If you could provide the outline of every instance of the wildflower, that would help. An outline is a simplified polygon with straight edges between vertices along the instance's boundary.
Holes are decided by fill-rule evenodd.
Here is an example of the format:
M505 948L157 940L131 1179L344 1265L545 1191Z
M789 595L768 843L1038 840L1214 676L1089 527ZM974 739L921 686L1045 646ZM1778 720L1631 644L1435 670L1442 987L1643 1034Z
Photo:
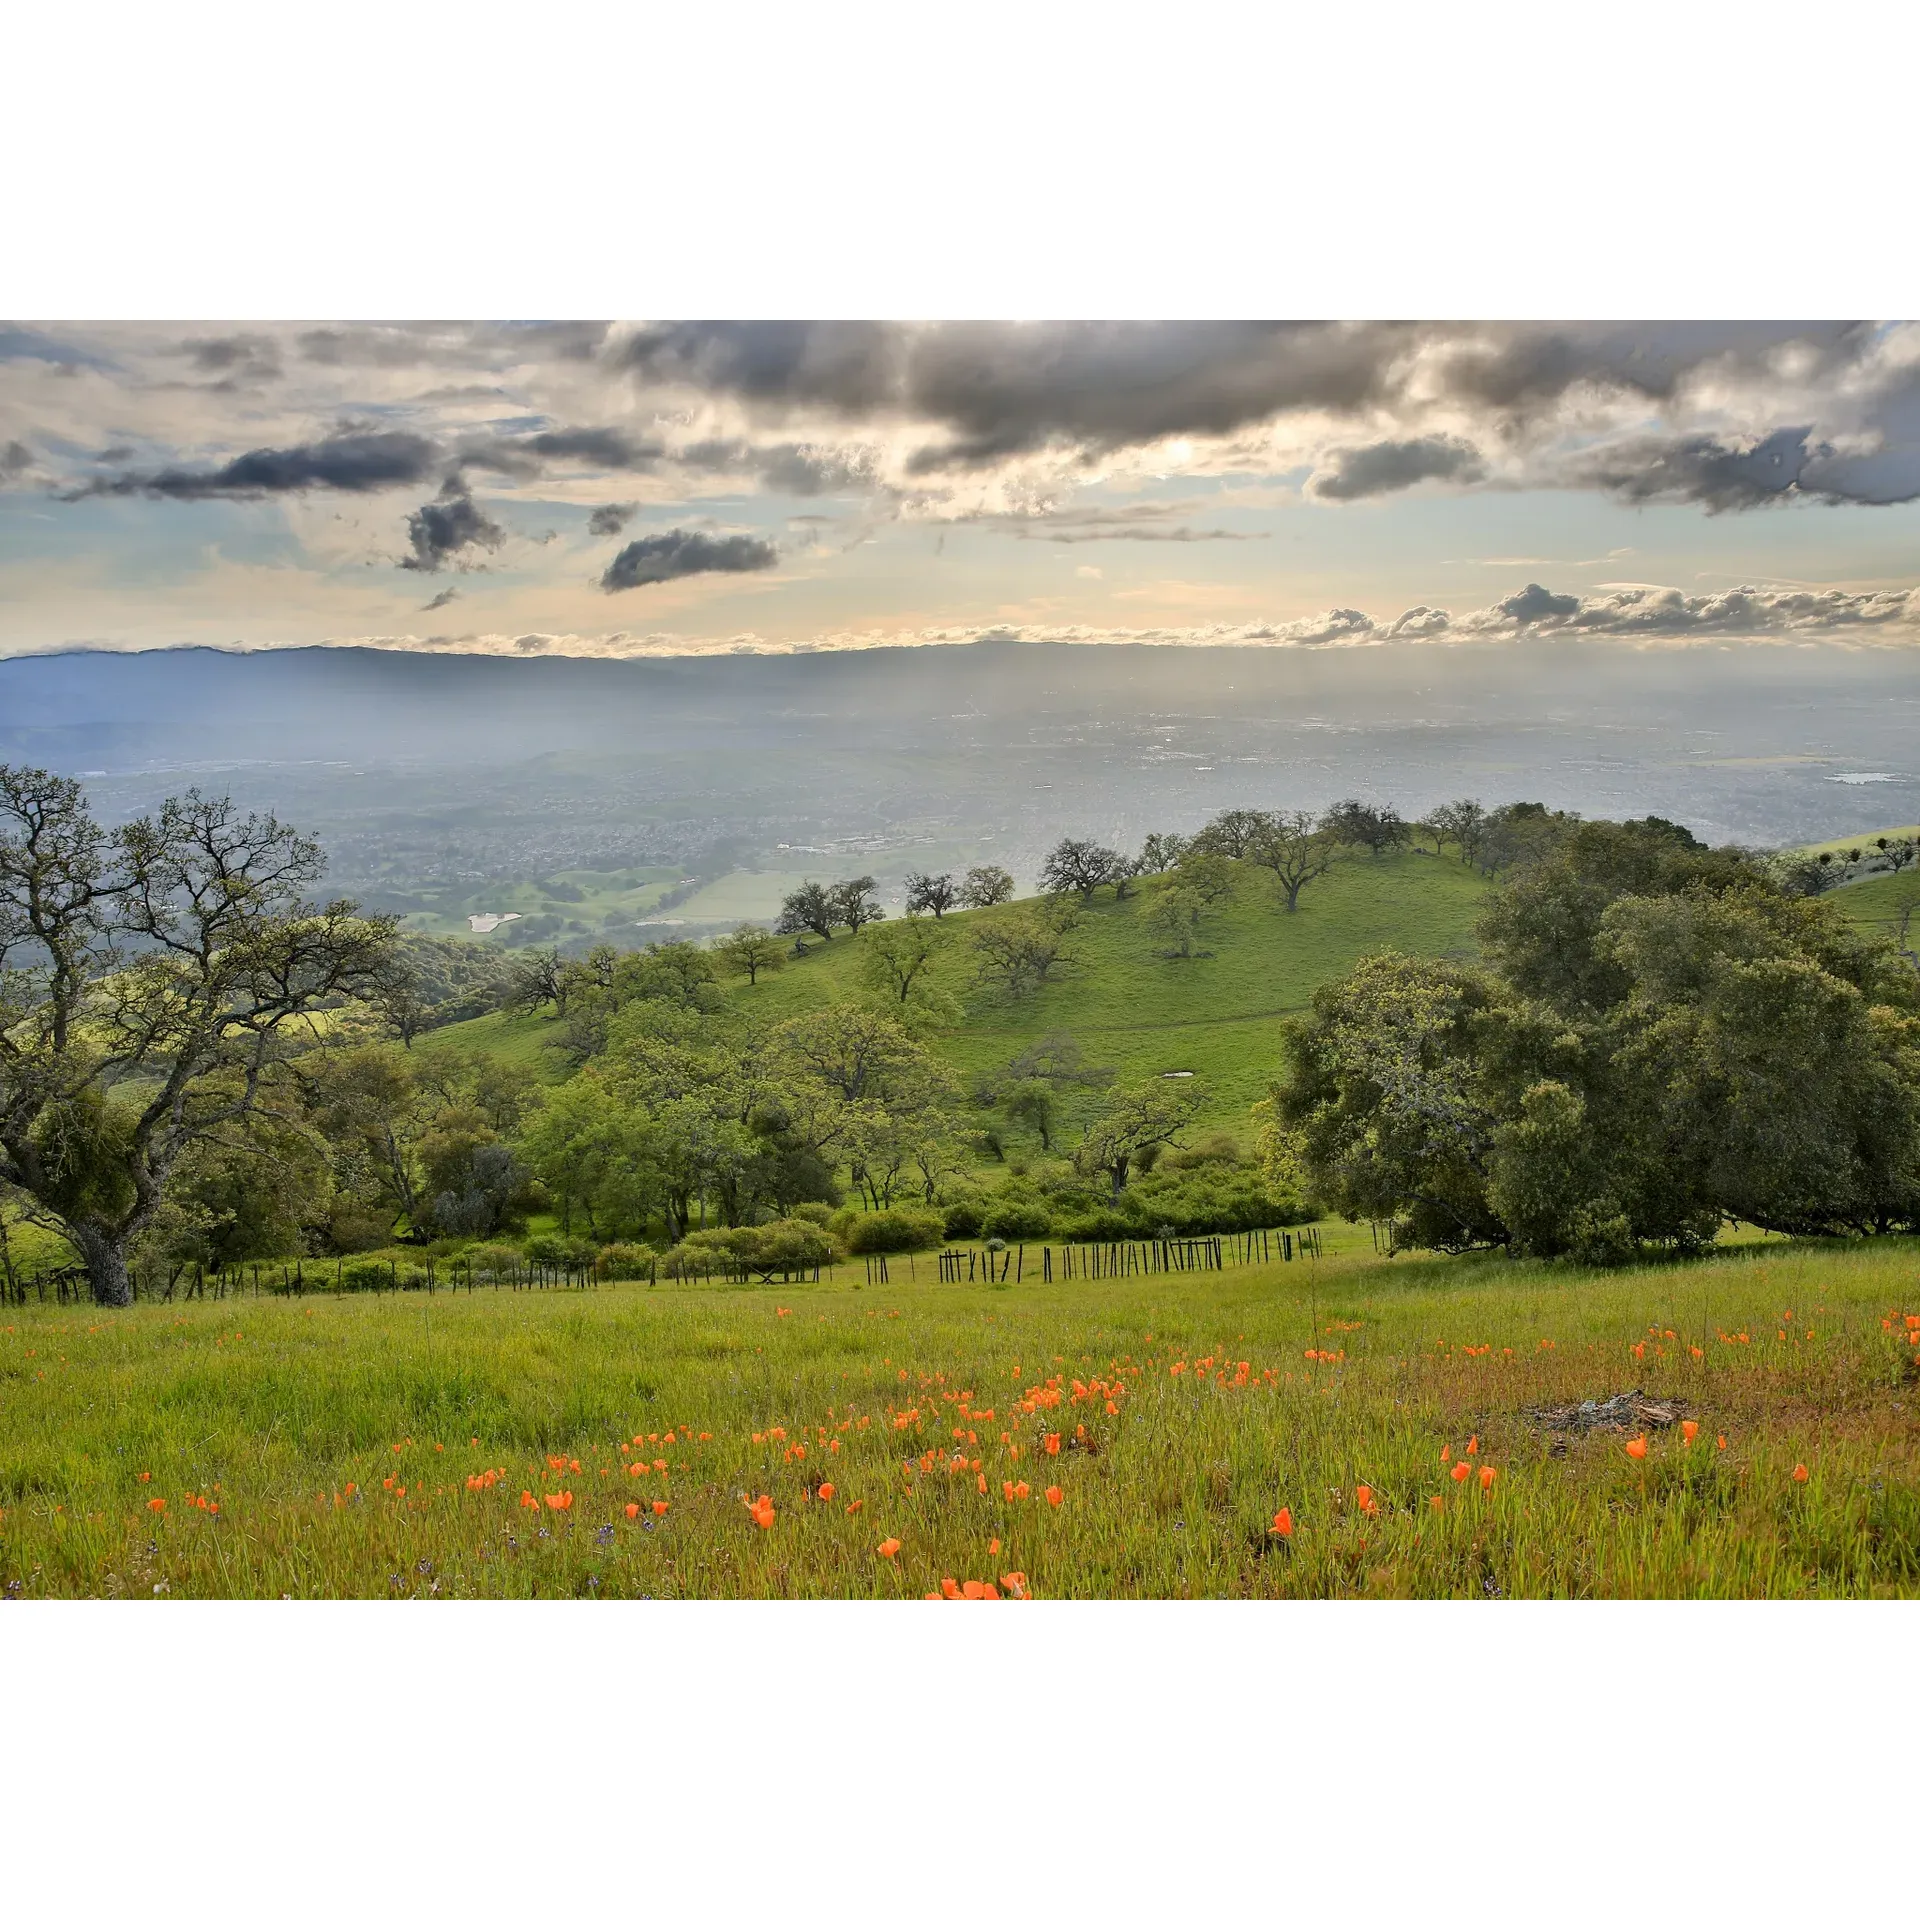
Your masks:
M1483 1491L1490 1490L1497 1476L1497 1469L1490 1465L1483 1465L1480 1470L1479 1477L1479 1485Z
M770 1497L763 1493L747 1505L750 1515L762 1529L769 1529L775 1524L776 1510Z
M1434 1510L1439 1511L1444 1509L1444 1496L1438 1493L1429 1496L1429 1504Z
M151 1473L148 1471L143 1471L137 1476L139 1481L143 1484L151 1481Z
M1045 1451L1050 1457L1058 1455L1061 1442L1058 1433L1049 1433L1045 1439Z
M944 1597L950 1600L959 1599L964 1596L957 1582L950 1577L943 1577L941 1584L941 1590Z
M876 1552L881 1556L891 1560L901 1549L902 1543L896 1538L890 1537L877 1545Z
M670 1503L663 1500L654 1500L652 1504L652 1511L657 1518L663 1516L669 1511Z
M163 1497L153 1497L148 1500L147 1505L150 1510L156 1512L163 1512L168 1504Z
M1450 1443L1444 1446L1439 1457L1440 1463L1445 1464L1451 1460L1451 1448Z
M1479 1450L1477 1435L1471 1436L1464 1451L1469 1455L1477 1454Z
M550 1492L544 1496L546 1506L555 1512L569 1510L574 1500L571 1491Z
M1716 1440L1718 1450L1725 1450L1727 1445L1726 1436L1723 1434L1718 1434Z
M864 1504L863 1500L857 1499L848 1504L846 1511L850 1515L860 1512Z
M1625 1450L1628 1455L1637 1460L1646 1458L1648 1448L1647 1437L1641 1433L1626 1443Z
M1681 1424L1684 1443L1690 1446L1694 1438L1696 1438L1699 1430L1698 1422L1692 1419L1682 1420Z
M638 1519L641 1510L638 1504L630 1502L625 1506L625 1515L629 1520Z
M1454 1465L1451 1470L1450 1477L1457 1482L1464 1482L1473 1470L1467 1461L1463 1460Z
M1015 1599L1024 1600L1030 1598L1025 1585L1025 1575L1019 1572L1014 1571L1001 1576L1001 1584Z
M1356 1500L1362 1512L1371 1513L1375 1510L1375 1497L1372 1490L1369 1486L1362 1484L1355 1487Z
M997 1557L1001 1549L1001 1541L997 1538L992 1538L988 1544L988 1552L990 1557Z
M962 1589L962 1597L969 1600L999 1599L998 1593L993 1584L971 1581L964 1582Z
M1799 1483L1805 1483L1809 1477L1809 1471L1803 1462L1795 1466L1792 1472L1792 1478Z
M822 1482L817 1491L817 1498L825 1502L829 1502L833 1499L835 1490L833 1484L829 1482Z
M1293 1521L1289 1507L1283 1506L1275 1515L1269 1531L1272 1535L1284 1539L1291 1538L1293 1531Z
M1062 1503L1064 1497L1063 1490L1056 1485L1047 1487L1045 1496L1049 1504L1056 1508ZM1020 1497L1025 1498L1028 1490L1025 1482L1019 1484Z
M1698 1360L1704 1357L1702 1348L1696 1346L1689 1346L1689 1352L1691 1357Z

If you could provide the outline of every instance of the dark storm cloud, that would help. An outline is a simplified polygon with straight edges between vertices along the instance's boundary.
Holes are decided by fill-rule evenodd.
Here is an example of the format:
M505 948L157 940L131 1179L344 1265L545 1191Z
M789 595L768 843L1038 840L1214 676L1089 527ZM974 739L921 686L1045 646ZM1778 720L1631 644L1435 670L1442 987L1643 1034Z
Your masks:
M220 466L208 468L170 467L94 480L62 496L70 501L100 495L122 496L139 494L176 500L249 499L318 489L360 493L416 483L431 476L440 459L439 450L431 440L409 431L346 428L314 444L252 450Z
M1178 433L1224 433L1288 410L1312 407L1350 409L1385 394L1398 342L1413 342L1403 328L1338 323L957 323L920 327L868 322L704 322L645 328L624 343L619 362L646 379L722 393L766 407L823 410L851 418L898 416L942 424L953 437L916 457L916 471L982 465L1008 454L1064 441L1096 448L1134 444Z
M489 519L474 502L464 481L456 477L446 480L436 501L428 502L408 516L407 525L412 552L399 561L403 569L433 573L468 548L496 550L506 538L505 529Z
M1744 448L1716 435L1701 433L1662 437L1645 436L1600 448L1570 463L1570 472L1580 483L1598 488L1634 505L1665 499L1699 504L1711 513L1775 504L1787 498L1802 482L1811 454L1807 427L1785 427Z
M632 541L617 554L598 584L611 593L704 573L744 573L769 569L777 563L777 549L769 541L748 535L715 536L696 531L676 529Z
M283 371L278 344L267 336L256 334L236 334L184 339L178 348L197 372L219 376L215 390L229 390L244 385L280 380Z
M444 607L460 597L457 589L450 586L437 593L421 610L425 611L433 611Z
M32 464L33 457L30 449L20 440L10 440L0 451L0 477L11 479L26 471Z
M626 502L605 504L594 509L587 522L587 529L590 535L601 537L616 536L622 532L637 510L637 503Z
M1484 462L1476 447L1455 437L1436 435L1336 450L1330 457L1330 465L1313 475L1308 490L1318 498L1349 501L1402 490L1427 479L1447 479L1468 483L1484 477Z

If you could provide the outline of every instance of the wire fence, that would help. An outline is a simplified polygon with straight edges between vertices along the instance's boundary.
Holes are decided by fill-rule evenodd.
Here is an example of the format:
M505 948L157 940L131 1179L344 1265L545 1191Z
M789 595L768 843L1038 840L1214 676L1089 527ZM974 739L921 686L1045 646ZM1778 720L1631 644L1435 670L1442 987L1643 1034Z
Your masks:
M624 1285L658 1286L819 1284L822 1263L757 1267L705 1252L697 1262L652 1252L613 1263L597 1258L477 1262L432 1254L419 1261L361 1255L211 1267L197 1262L129 1275L134 1299L163 1304L248 1298L299 1298L365 1293L593 1290ZM1310 1227L1191 1238L942 1249L933 1258L940 1284L1023 1284L1029 1263L1039 1284L1161 1273L1219 1271L1229 1266L1320 1258L1320 1232ZM71 1265L34 1272L0 1271L0 1305L92 1305L92 1293L84 1267ZM888 1255L864 1255L865 1285L891 1285ZM917 1258L895 1254L894 1268L905 1258L908 1281L917 1282Z

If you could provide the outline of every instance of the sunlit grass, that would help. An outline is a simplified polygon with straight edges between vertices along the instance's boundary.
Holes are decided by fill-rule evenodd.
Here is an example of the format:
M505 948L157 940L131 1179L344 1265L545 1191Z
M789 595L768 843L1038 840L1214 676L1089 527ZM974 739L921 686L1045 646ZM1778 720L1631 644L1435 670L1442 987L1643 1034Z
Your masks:
M1603 1275L1504 1261L1339 1261L1016 1289L861 1284L844 1269L823 1287L364 1297L11 1311L0 1323L0 1581L19 1595L291 1595L910 1596L1019 1574L1035 1596L1913 1594L1920 1591L1919 1344L1920 1260L1899 1244L1842 1249L1763 1248ZM1570 1439L1537 1428L1526 1412L1637 1388L1682 1403L1698 1431L1658 1430L1635 1459L1617 1434Z

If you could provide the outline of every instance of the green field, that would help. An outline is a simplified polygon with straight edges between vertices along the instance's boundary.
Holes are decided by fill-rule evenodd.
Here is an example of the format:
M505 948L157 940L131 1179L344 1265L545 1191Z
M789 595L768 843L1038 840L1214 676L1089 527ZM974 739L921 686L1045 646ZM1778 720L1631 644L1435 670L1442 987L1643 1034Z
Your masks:
M1406 852L1386 857L1345 856L1303 892L1298 913L1285 914L1263 881L1249 884L1203 926L1201 943L1212 957L1175 960L1160 958L1148 913L1158 881L1122 903L1102 896L1085 912L1073 966L1026 998L1009 1000L977 989L966 936L983 915L955 913L944 921L950 949L934 975L965 1009L962 1023L933 1036L939 1052L965 1074L999 1065L1043 1035L1064 1031L1078 1038L1088 1059L1130 1078L1189 1071L1209 1097L1205 1126L1242 1135L1249 1131L1248 1107L1264 1095L1279 1066L1278 1027L1286 1014L1302 1011L1315 987L1344 973L1362 956L1390 945L1414 953L1466 956L1473 952L1473 923L1490 884L1456 860ZM730 989L769 1018L787 1017L825 1004L867 997L859 977L859 938L842 933L754 987L736 981ZM541 1022L496 1014L428 1035L417 1046L496 1051L520 1062L538 1059Z
M1902 909L1915 908L1914 920L1920 921L1920 868L1910 867L1898 874L1884 874L1842 886L1823 897L1860 929L1891 937L1899 932Z
M858 1268L839 1268L819 1287L386 1296L11 1311L0 1324L0 1585L19 1596L905 1596L1010 1577L1034 1596L1912 1596L1920 1593L1920 1382L1904 1316L1920 1314L1910 1247L1778 1245L1613 1273L1499 1260L1340 1260L1039 1287L862 1286ZM1639 1388L1673 1413L1673 1423L1583 1436L1554 1429L1555 1411Z

